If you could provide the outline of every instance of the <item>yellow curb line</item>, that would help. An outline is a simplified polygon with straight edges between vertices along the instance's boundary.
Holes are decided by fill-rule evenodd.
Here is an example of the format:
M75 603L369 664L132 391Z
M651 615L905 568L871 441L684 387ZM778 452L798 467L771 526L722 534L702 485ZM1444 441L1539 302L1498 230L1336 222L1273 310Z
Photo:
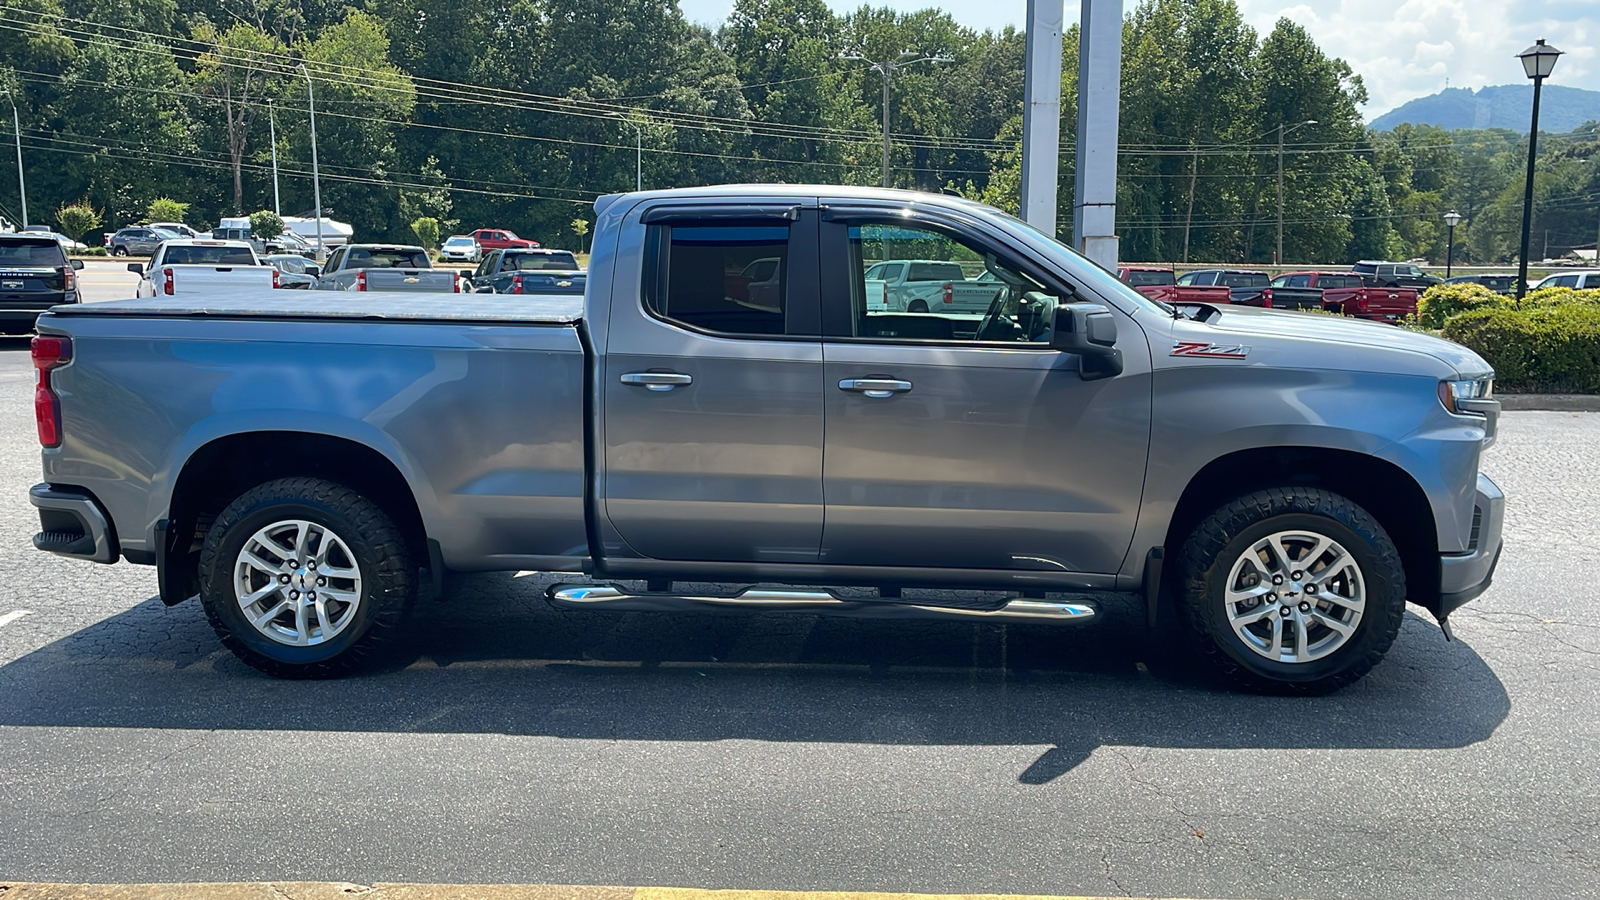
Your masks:
M167 884L87 884L0 882L0 900L356 900L569 900L1113 900L1106 897L1035 895L883 893L836 891L706 890L689 888L550 885L377 883L369 886L331 882L177 883ZM1177 900L1181 898L1141 898L1145 900Z

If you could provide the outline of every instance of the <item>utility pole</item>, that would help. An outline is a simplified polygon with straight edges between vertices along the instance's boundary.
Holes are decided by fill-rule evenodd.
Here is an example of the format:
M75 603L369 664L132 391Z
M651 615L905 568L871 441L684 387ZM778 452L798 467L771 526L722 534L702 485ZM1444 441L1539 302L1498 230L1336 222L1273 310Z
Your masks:
M320 179L318 165L314 104L314 96L311 78L306 65L302 63L297 66L306 79L308 87L308 105L310 120L310 132L313 163L313 174L316 224L317 254L319 263L326 260L322 226L323 212L320 194Z
M13 121L16 140L16 152L22 223L25 231L29 224L27 205L25 179L23 164L22 149L20 141L20 122L14 96L9 89L4 91L13 108Z
M1316 125L1318 120L1306 120L1287 127L1282 123L1278 124L1277 159L1277 239L1274 265L1284 265L1283 235L1284 227L1284 136L1286 132L1307 125Z
M275 122L273 102L270 98L267 102L269 110L269 132L271 140L274 194L274 211L281 219L281 207L279 197L279 176L276 149Z
M1193 140L1191 146L1192 161L1188 192L1188 201L1184 233L1184 239L1182 255L1182 262L1187 263L1189 259L1190 240L1192 217L1196 185L1198 162L1198 148Z
M881 73L883 80L882 120L882 187L889 188L890 130L890 78L896 70L923 62L942 63L953 62L950 57L939 55L919 56L915 51L905 50L893 58L881 61L872 61L858 53L842 53L840 58L871 62L870 68Z
M1060 156L1062 41L1064 0L1028 0L1027 9L1022 157L1019 215L1044 234L1056 236L1057 227Z

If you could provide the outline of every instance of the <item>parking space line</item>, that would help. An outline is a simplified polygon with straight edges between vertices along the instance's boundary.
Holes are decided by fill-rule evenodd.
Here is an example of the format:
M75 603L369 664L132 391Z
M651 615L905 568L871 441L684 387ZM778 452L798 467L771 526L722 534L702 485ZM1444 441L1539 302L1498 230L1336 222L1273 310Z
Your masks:
M0 895L7 900L283 900L286 896L295 900L543 900L1111 900L1106 897L1039 895L886 893L835 891L714 890L703 889L526 884L440 884L382 883L365 886L346 883L286 883L74 884L0 882Z
M29 610L17 610L12 612L0 615L0 628L31 613Z

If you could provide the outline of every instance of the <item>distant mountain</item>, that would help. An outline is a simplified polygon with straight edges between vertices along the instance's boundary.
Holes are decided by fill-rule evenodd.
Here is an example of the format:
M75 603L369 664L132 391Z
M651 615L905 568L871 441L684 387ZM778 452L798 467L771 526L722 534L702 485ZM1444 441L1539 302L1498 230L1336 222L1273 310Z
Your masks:
M1380 131L1390 130L1400 123L1427 124L1451 130L1462 129L1506 128L1521 133L1526 133L1531 115L1532 85L1526 83L1486 87L1475 92L1466 88L1448 88L1437 94L1413 100L1373 120L1370 127ZM1557 133L1571 132L1588 121L1600 121L1600 91L1545 84L1541 97L1540 128L1542 132Z

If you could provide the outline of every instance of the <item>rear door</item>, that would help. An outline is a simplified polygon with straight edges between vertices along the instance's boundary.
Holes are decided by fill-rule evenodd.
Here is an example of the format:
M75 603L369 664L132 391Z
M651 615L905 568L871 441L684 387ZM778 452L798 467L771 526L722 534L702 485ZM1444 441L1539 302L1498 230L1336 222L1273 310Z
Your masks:
M614 282L599 389L603 404L603 507L618 543L603 535L606 555L666 560L800 564L816 562L822 527L822 368L817 293L816 214L813 203L656 206L641 217L645 235L639 283ZM774 283L751 290L751 266L761 260L774 260Z
M936 214L889 208L831 211L822 223L825 429L823 484L827 511L820 558L826 564L995 570L1024 576L1029 572L1115 573L1130 545L1145 467L1150 421L1149 357L1130 350L1125 374L1086 382L1079 374L1077 356L1049 349L1052 309L1064 299L1093 300L1036 268L1005 245ZM988 270L1005 289L991 314L878 312L865 303L864 269L882 252L953 260ZM1128 334L1130 348L1142 339Z

